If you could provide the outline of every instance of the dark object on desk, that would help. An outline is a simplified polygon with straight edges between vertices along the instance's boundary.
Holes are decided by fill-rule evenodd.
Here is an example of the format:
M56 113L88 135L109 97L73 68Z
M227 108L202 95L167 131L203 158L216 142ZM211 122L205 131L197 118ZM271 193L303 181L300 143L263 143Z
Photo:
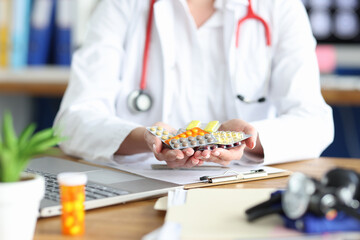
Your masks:
M306 232L317 232L315 233L334 231L347 231L360 230L360 175L352 170L336 168L327 173L320 181L306 176L301 173L296 173L291 176L288 183L287 189L283 191L278 191L272 194L270 199L245 211L249 221L253 221L259 218L270 214L277 213L282 215L285 221L286 226Z
M284 225L288 228L296 230L307 233L313 233L311 234L318 233L334 232L355 231L360 231L360 221L353 218L349 216L343 212L338 212L336 218L329 220L324 217L320 217L312 213L307 213L299 219L294 220L287 217L283 214L281 216L284 222Z

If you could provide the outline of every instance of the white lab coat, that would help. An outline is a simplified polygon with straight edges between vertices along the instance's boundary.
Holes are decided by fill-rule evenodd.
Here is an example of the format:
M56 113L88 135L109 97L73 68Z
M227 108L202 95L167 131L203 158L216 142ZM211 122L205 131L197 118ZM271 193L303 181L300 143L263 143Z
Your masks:
M114 153L132 129L139 126L149 126L158 121L163 121L177 128L186 126L187 122L179 121L180 115L189 122L194 119L189 112L178 113L172 99L173 92L178 90L173 88L172 79L188 73L179 73L175 62L187 60L175 53L174 37L187 37L176 35L176 28L183 27L183 19L173 18L180 0L158 0L154 7L154 18L149 61L147 87L146 91L152 95L154 102L152 109L146 113L132 113L127 106L127 98L131 91L139 89L142 59L149 3L143 0L102 0L91 19L85 43L73 56L70 81L54 124L68 139L61 144L62 150L68 154L99 161L111 161ZM236 95L240 93L251 99L262 97L268 65L263 25L251 20L242 26L241 31L239 51L235 53L235 27L238 19L247 13L247 0L217 0L216 4L224 8L224 46L228 80L230 85L226 108L227 118L239 118L250 122L258 130L265 156L264 160L244 156L241 160L245 162L249 160L269 164L318 157L321 153L333 140L334 131L331 108L325 103L321 95L318 69L315 52L315 43L305 11L300 0L253 0L254 10L270 24L272 38L271 53L271 62L272 74L265 103L246 104L237 99ZM217 116L209 115L205 109L199 109L203 122L215 120ZM237 67L241 81L231 79ZM235 57L239 59L235 67Z

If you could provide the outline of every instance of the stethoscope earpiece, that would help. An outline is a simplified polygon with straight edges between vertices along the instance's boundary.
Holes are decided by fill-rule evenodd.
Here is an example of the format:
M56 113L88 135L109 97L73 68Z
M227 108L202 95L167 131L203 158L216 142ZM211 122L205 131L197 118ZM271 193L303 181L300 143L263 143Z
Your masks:
M149 94L148 94L141 90L136 90L132 92L131 93L128 97L128 105L131 111L136 112L145 112L151 109L152 105L152 99Z

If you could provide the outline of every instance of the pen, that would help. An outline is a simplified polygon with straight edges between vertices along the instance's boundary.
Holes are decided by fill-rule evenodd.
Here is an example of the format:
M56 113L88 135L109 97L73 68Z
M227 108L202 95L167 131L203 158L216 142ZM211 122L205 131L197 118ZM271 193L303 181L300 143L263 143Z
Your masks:
M212 183L223 182L228 181L232 181L242 179L248 179L253 178L266 176L268 175L267 172L262 169L259 169L255 170L251 170L250 172L246 172L237 174L228 175L208 176L204 176L200 177L200 181L202 181Z

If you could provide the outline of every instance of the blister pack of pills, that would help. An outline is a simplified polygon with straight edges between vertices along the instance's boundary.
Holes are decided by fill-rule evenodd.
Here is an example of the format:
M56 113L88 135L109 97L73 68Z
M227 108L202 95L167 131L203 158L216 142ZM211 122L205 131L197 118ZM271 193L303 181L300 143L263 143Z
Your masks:
M252 136L250 135L248 135L241 132L231 131L218 131L214 133L213 134L217 140L216 143L218 148L230 148L235 147L241 145L241 141L245 140L250 137Z
M171 139L169 143L172 148L175 149L191 148L195 148L205 146L210 144L214 144L216 142L216 138L211 134L207 133L203 135L190 136L186 137L175 138Z
M220 148L227 149L235 147L241 145L241 141L242 141L252 136L248 135L242 132L228 131L217 131L220 125L218 121L212 121L206 124L201 124L201 122L197 120L193 120L188 124L186 128L180 128L175 136L173 135L167 130L162 127L158 126L147 127L147 130L157 137L160 138L163 143L170 148L174 149L178 149L193 148L196 150L211 150L216 148Z
M165 143L165 141L170 139L174 137L169 131L160 126L153 126L151 127L147 127L146 129L151 133L157 137L160 138L163 143ZM168 145L167 143L166 145Z
M170 139L166 140L166 143L169 144L170 140L175 139L186 138L190 137L203 136L206 134L209 134L209 132L207 132L200 128L196 127L195 127L191 129L178 134L179 135L177 135Z

